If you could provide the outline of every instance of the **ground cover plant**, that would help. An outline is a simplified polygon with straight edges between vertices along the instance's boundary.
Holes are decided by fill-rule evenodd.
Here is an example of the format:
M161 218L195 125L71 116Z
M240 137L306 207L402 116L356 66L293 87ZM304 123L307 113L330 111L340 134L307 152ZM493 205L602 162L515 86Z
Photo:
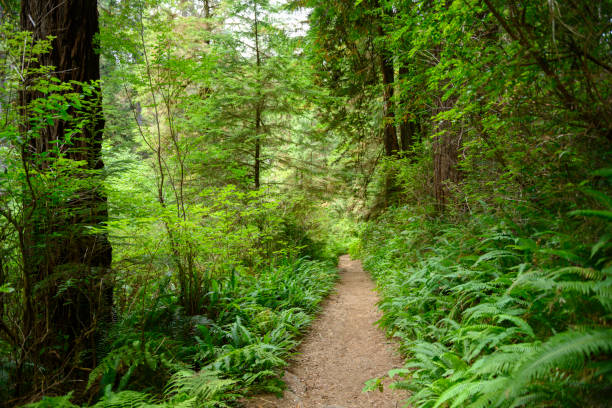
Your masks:
M398 381L394 386L408 389L413 393L408 401L415 407L511 407L524 406L605 407L611 390L611 372L612 330L610 326L611 288L610 202L609 197L596 193L606 210L576 210L564 221L579 229L579 217L598 217L602 220L601 235L589 243L570 233L564 225L553 226L548 219L539 224L522 225L490 215L480 215L460 224L428 220L422 217L412 217L405 209L389 213L387 218L366 228L362 237L365 265L376 280L383 297L380 306L384 313L380 323L390 335L400 339L402 352L408 357L405 368L390 372Z
M155 282L153 290L157 295L143 298L142 303L125 312L109 330L100 344L101 361L89 376L87 388L100 399L94 407L215 407L230 406L244 396L257 392L281 393L284 388L283 382L279 379L290 355L317 312L319 303L330 291L337 276L334 263L301 259L280 259L278 263L254 275L236 273L224 279L215 280L208 295L211 299L210 308L205 315L186 315L175 295L167 290L167 281ZM76 407L69 396L45 398L29 407Z

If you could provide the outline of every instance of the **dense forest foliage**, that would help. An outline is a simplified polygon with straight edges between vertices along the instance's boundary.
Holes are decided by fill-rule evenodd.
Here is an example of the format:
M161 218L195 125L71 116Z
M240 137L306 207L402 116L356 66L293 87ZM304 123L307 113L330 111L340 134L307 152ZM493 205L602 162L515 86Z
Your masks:
M281 374L300 339L336 280L335 258L346 251L363 261L381 293L382 327L399 342L406 366L389 372L394 387L409 389L409 406L420 407L607 407L612 389L612 0L501 0L1 0L0 9L0 407L233 407L259 392L283 393ZM363 391L385 392L381 378L370 380Z

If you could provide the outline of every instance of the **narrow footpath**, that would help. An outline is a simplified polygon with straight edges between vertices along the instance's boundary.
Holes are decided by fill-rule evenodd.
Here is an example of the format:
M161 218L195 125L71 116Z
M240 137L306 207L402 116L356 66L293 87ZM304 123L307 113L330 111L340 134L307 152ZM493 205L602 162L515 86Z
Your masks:
M375 285L362 268L360 261L351 260L347 254L340 258L339 266L340 280L335 291L324 304L322 312L310 329L289 369L285 372L284 379L289 386L281 400L269 395L257 396L248 401L246 408L389 408L402 407L402 402L407 396L403 391L391 391L386 387L383 393L377 391L362 393L363 384L369 379L385 375L389 369L402 367L402 360L395 350L395 344L386 339L383 332L374 324L381 317L376 304L378 299L374 289Z

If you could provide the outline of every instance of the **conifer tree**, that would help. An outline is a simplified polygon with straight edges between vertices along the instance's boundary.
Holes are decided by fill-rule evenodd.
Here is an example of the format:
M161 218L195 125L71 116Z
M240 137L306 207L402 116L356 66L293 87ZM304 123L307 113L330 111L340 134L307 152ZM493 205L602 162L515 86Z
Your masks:
M95 39L98 32L97 4L95 0L44 1L24 0L21 4L20 26L22 30L31 32L33 42L52 38L49 51L36 56L20 94L20 103L23 118L20 130L25 141L21 148L28 186L24 195L29 207L24 216L24 228L21 248L23 259L24 300L22 329L25 337L24 353L39 367L34 371L39 386L47 387L63 377L76 375L75 367L93 367L96 363L95 346L100 325L110 319L112 303L112 287L108 279L111 262L111 247L105 232L91 232L107 220L107 205L100 178L102 168L101 147L104 125L98 86L100 77L99 60ZM57 98L64 114L45 117L45 125L36 124L40 113L35 107L46 98ZM66 84L45 93L37 84L47 77L53 83ZM50 191L44 180L63 173L65 178Z

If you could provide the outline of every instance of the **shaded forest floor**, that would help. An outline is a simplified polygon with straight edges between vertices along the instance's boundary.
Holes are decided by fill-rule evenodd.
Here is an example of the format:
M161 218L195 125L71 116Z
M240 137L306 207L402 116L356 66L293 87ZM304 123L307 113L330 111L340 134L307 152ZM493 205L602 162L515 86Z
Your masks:
M376 392L363 393L362 389L366 380L385 375L389 369L403 366L403 361L395 350L395 344L386 339L382 331L376 327L375 323L381 316L376 305L378 298L374 290L374 283L364 271L360 261L351 260L347 254L339 259L340 279L335 291L324 304L322 313L312 326L289 369L285 372L284 379L289 386L281 400L272 395L256 396L245 404L248 408L390 408L402 406L401 401L407 397L403 392L386 389L384 393Z

